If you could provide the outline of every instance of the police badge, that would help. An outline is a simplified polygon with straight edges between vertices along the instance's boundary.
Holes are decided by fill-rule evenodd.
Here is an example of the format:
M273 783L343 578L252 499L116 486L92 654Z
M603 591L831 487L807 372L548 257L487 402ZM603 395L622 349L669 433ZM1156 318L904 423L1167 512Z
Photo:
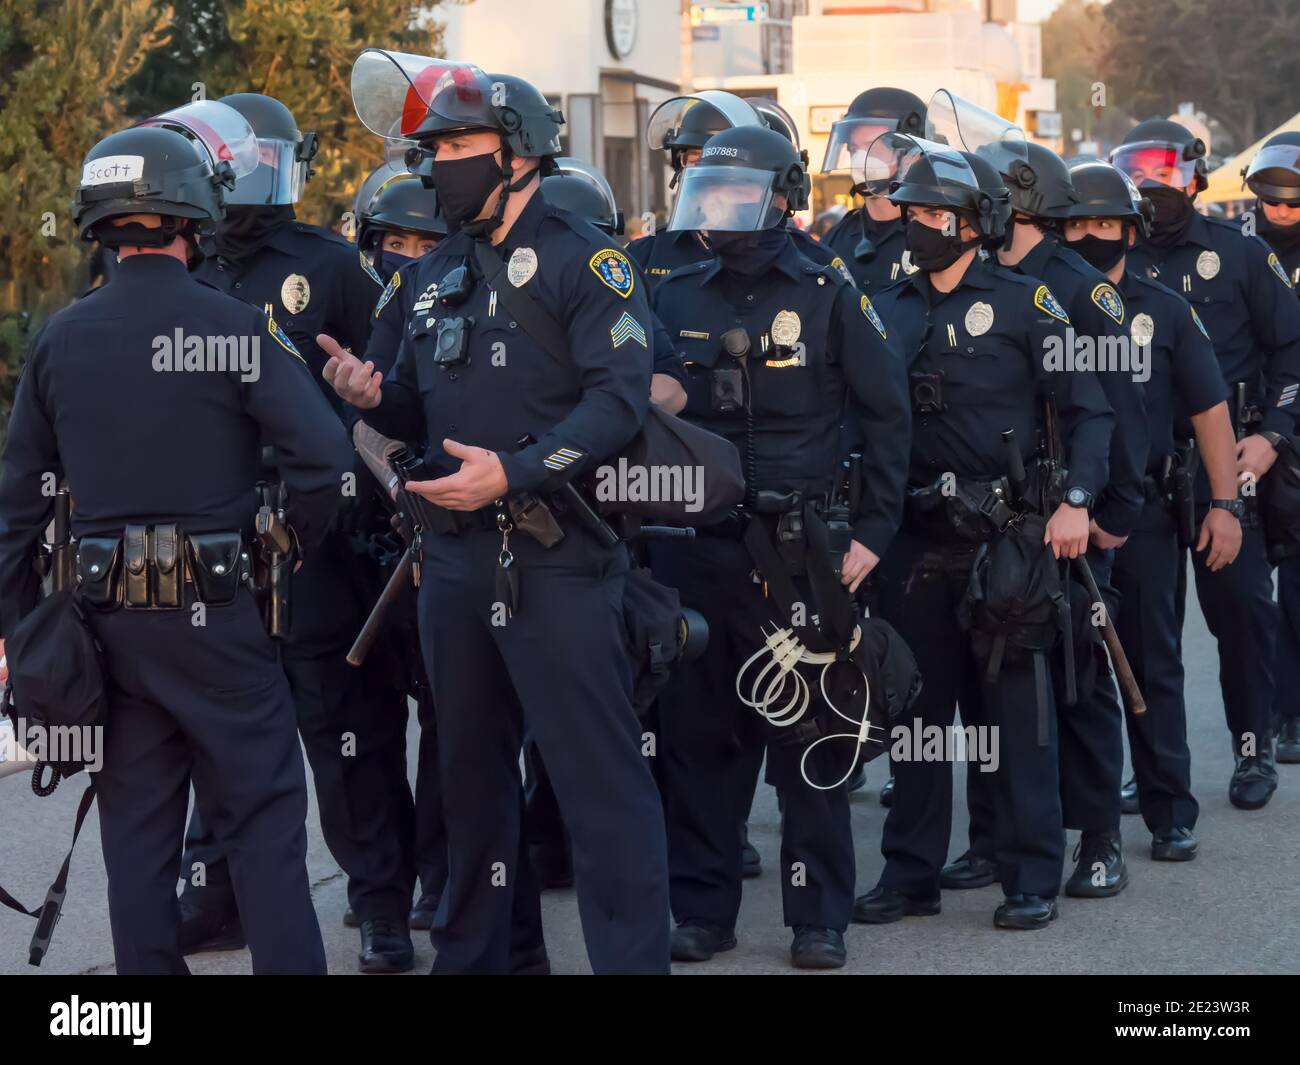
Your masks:
M1198 274L1202 279L1209 280L1214 278L1220 271L1221 260L1217 253L1207 249L1199 255L1196 261L1196 269Z
M1125 313L1123 302L1116 290L1108 283L1101 283L1092 290L1091 297L1094 303L1118 324L1122 325Z
M521 247L514 251L508 263L507 274L509 282L515 287L520 287L528 281L536 273L538 262L537 256L533 248Z
M967 311L964 322L966 330L971 337L977 337L986 333L991 327L994 321L994 312L990 305L981 301L972 305Z
M280 295L281 302L290 315L300 314L307 307L310 300L311 292L310 286L305 276L298 274L291 274L286 277L281 286Z
M606 285L625 299L631 294L634 284L634 275L628 259L619 251L612 249L600 249L589 261L590 268L601 280Z
M1143 346L1149 345L1153 339L1154 331L1154 323L1152 317L1145 313L1139 313L1133 318L1130 329L1131 337L1134 343Z
M801 333L801 320L796 312L788 310L781 310L775 315L770 328L770 334L774 343L783 347L792 347L798 340Z

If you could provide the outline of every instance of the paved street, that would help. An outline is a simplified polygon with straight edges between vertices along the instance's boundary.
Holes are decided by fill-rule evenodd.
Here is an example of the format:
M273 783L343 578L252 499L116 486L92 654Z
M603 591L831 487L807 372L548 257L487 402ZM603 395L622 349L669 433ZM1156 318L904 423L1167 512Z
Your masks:
M853 926L848 935L849 971L868 973L1097 973L1300 972L1300 926L1294 920L1296 885L1300 883L1300 766L1282 766L1280 791L1264 812L1246 813L1231 808L1225 793L1232 761L1218 695L1216 654L1194 603L1185 640L1194 783L1201 807L1199 858L1188 864L1152 863L1148 835L1137 816L1123 819L1132 884L1117 900L1062 900L1061 917L1049 930L1031 934L996 931L991 924L1000 889L945 893L943 915L879 927ZM65 784L52 798L36 799L22 777L0 781L0 883L29 905L41 899L66 849L81 783ZM751 838L764 857L765 875L746 884L737 949L704 966L676 966L676 972L788 973L788 933L780 924L779 894L774 865L778 848L778 815L772 789L762 787L751 820ZM113 969L97 823L92 815L74 861L68 901L43 973L109 973ZM345 903L344 879L324 847L312 803L308 862L333 974L354 973L358 933L340 925ZM875 799L887 768L882 758L869 768L870 787L854 797L859 890L873 887L880 869L879 836L885 812ZM572 891L545 895L547 942L556 973L588 972ZM34 923L0 909L0 973L29 973L25 950ZM190 959L195 972L250 972L248 954L244 951ZM427 972L433 957L427 938L417 940L416 974ZM957 809L953 855L965 849L965 810Z

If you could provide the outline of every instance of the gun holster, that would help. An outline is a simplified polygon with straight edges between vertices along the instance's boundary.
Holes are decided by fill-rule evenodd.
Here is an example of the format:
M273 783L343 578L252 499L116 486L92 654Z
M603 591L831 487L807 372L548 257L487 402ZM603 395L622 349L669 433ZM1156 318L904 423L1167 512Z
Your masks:
M1199 463L1199 453L1193 441L1176 443L1174 452L1166 459L1162 486L1166 502L1175 520L1180 547L1192 548L1197 539L1195 484Z

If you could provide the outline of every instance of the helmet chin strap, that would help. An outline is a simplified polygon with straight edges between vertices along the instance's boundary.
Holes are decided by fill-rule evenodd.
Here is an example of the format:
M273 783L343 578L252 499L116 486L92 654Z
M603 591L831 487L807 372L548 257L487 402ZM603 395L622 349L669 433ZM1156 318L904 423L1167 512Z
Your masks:
M501 174L502 180L501 191L492 215L485 219L477 219L462 225L463 232L474 238L488 236L503 224L504 214L509 194L523 190L542 171L540 166L531 169L517 181L511 182L511 165L514 157L508 146L503 141L502 148Z

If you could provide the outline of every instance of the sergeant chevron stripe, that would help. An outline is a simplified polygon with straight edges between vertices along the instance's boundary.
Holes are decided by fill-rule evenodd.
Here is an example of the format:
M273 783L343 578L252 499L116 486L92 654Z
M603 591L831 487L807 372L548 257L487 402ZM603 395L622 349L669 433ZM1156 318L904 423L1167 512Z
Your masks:
M648 347L645 330L638 321L625 311L611 329L610 333L613 347L617 348L629 340L634 340L643 347Z

